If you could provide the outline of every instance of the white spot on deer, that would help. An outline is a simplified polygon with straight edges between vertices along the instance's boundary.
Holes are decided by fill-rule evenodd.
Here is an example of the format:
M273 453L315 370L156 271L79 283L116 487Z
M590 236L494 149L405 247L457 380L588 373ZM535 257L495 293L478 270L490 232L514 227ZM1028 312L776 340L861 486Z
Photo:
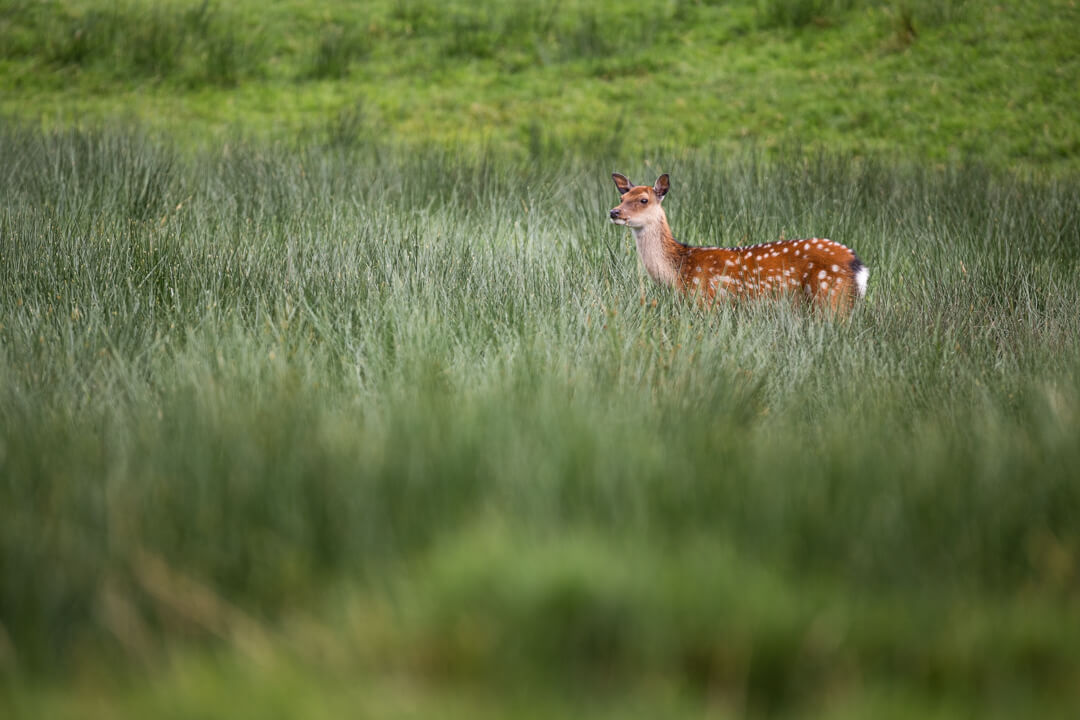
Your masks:
M784 247L783 249L783 253L785 253L785 254L789 252L789 248L788 247Z
M828 288L828 284L826 281L822 281L820 284L821 289L826 289Z
M729 259L725 261L725 265L728 266L733 266L737 263Z
M802 276L802 280L803 278L804 280L808 277L808 273L806 272L804 272Z
M698 277L694 277L693 279L693 283L696 285L700 283L700 278Z
M835 273L839 272L839 268L838 265L833 264L831 267L832 272Z
M803 249L806 251L809 251L810 249L810 244L809 242L805 244Z
M825 278L827 274L826 270L822 269L818 274L818 278L821 279Z

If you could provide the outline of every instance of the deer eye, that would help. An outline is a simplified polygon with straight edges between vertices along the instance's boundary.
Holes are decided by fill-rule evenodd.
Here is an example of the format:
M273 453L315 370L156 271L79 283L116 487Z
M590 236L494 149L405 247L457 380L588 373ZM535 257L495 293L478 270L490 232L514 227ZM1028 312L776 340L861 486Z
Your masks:
M648 199L646 198L641 198L640 201L643 205L648 203Z

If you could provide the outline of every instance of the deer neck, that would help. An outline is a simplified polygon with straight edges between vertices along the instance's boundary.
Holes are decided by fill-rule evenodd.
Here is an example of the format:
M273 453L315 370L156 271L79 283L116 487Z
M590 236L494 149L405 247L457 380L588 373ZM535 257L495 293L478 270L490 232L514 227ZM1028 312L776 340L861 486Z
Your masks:
M648 273L656 282L674 287L678 284L682 245L675 241L665 216L662 212L658 219L643 226L632 228L640 258Z

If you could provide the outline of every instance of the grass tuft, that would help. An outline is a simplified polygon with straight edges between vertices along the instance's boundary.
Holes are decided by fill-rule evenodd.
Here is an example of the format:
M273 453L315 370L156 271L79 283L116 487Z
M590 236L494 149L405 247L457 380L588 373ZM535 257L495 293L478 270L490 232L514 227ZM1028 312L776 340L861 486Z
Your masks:
M839 15L853 8L855 4L852 0L762 0L758 5L758 26L763 29L776 28L800 29L811 25L826 26L834 24Z
M341 79L348 75L354 63L364 58L370 51L369 44L364 34L354 27L343 26L339 24L330 24L321 28L320 39L307 76L311 79Z

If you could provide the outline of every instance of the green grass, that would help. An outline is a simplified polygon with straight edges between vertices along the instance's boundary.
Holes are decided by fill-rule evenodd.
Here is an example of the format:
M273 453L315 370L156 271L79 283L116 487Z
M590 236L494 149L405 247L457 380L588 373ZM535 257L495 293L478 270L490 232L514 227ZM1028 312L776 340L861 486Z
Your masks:
M1028 176L967 164L941 169L824 153L773 157L694 151L631 157L546 152L530 161L511 153L392 148L343 128L302 145L233 140L200 153L130 129L42 132L7 123L0 130L0 592L1 701L12 716L341 716L608 716L1069 717L1078 705L1080 426L1080 182L1075 175ZM775 305L705 311L646 283L626 232L607 223L613 164L639 182L668 170L674 185L666 206L678 238L697 243L735 244L821 234L853 246L871 268L870 295L849 322L831 322Z
M1070 121L1080 100L1079 12L1071 0L1042 3L958 1L751 0L729 3L653 0L634 3L537 0L531 2L399 0L364 3L225 3L50 0L14 3L0 14L0 111L48 128L129 120L167 131L183 145L224 140L238 129L264 138L287 139L324 127L330 118L362 108L358 130L381 141L504 149L525 156L554 150L604 147L650 153L662 145L734 152L752 146L778 155L793 144L919 162L975 162L1059 172L1078 169L1080 126Z
M16 0L0 9L0 711L9 717L584 717L1073 718L1080 701L1080 160L1078 11L1074 3L811 0L532 2L389 0L361 3ZM615 200L612 169L643 183L671 172L667 211L679 240L727 246L822 234L850 245L871 268L869 295L847 322L766 304L706 311L650 284L628 236L605 220Z

